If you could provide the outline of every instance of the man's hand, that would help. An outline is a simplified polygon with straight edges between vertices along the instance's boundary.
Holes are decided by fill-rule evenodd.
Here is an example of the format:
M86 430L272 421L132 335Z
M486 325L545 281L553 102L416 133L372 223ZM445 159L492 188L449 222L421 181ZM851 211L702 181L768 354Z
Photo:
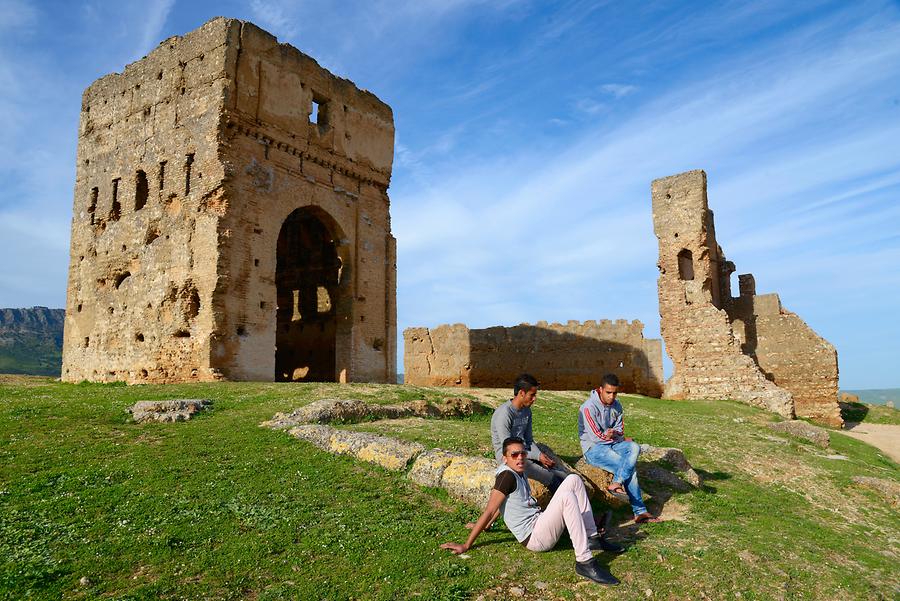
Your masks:
M615 430L611 428L610 428L604 431L604 437L607 439L614 439L616 434Z
M556 466L556 462L542 452L539 457L539 461L545 468L551 469Z
M441 545L440 544L440 548L450 550L454 554L458 555L466 552L469 548L464 544L461 544L449 542Z

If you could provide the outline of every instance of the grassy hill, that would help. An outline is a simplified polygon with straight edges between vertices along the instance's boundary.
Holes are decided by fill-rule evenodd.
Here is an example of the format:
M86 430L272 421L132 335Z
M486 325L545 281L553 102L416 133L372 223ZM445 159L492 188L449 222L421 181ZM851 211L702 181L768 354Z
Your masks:
M59 376L61 368L64 317L65 313L63 309L50 309L43 307L35 307L27 309L0 309L0 373Z
M359 398L375 404L470 394L490 404L504 399L506 391L453 390L384 385L226 383L169 386L75 385L23 378L0 381L0 599L421 599L508 598L516 585L531 599L896 599L899 593L900 515L884 497L851 483L856 474L900 482L899 467L874 448L833 431L830 450L769 431L770 414L733 402L671 401L624 396L630 434L641 442L682 448L707 481L703 489L684 493L656 490L650 504L670 519L635 529L618 513L616 536L629 550L616 558L600 555L624 584L606 590L575 576L570 544L540 555L523 550L503 527L486 532L464 560L439 549L438 543L465 537L464 524L479 512L448 497L443 491L419 488L401 475L321 451L309 444L258 426L262 420L320 398ZM489 414L455 421L413 420L350 425L473 454L489 454ZM573 424L582 393L541 392L534 409L538 438L570 459L579 453ZM214 410L182 424L130 424L125 408L139 399L210 398Z

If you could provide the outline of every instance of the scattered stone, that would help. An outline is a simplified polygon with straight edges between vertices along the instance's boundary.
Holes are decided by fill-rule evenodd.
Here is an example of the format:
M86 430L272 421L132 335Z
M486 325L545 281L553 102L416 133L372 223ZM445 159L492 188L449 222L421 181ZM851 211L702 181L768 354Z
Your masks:
M838 454L832 454L828 455L823 456L828 459L835 460L848 460L848 457Z
M740 417L736 418L732 418L734 419L732 421L736 423L743 423L746 421L742 418L738 418Z
M91 582L89 578L85 576L86 577L81 577L79 580L79 585L83 587L91 586Z
M767 424L770 428L776 431L799 437L809 441L823 448L827 448L830 443L830 438L829 434L826 430L803 421L795 420L778 422Z
M538 590L545 590L550 586L546 583L542 581L536 581L533 586Z
M647 589L644 591L645 597L650 598L652 597L653 593L654 592L650 589Z
M519 587L510 587L509 592L510 596L515 597L522 597L525 595L525 591L523 588Z
M868 488L880 494L889 502L892 507L900 507L900 483L889 480L866 476L853 476L852 481L856 484Z
M212 400L200 399L178 399L176 400L150 401L139 401L127 410L131 413L135 422L142 423L154 421L167 423L190 420L194 414L207 408L212 404Z

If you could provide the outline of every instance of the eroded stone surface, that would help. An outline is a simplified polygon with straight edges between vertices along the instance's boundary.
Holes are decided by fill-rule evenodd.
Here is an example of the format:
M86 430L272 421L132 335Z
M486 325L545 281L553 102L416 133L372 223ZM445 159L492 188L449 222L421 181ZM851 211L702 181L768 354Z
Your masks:
M767 424L771 429L805 439L823 448L827 448L830 443L830 434L824 429L802 421L796 420L789 420L787 421Z
M539 377L542 388L554 390L580 390L593 388L602 373L616 373L621 380L621 391L657 397L661 395L663 378L661 341L643 338L643 324L639 321L604 320L580 322L571 321L566 324L541 322L510 327L495 327L484 329L470 329L463 324L445 325L434 328L409 328L404 331L404 378L406 383L430 386L511 387L510 374L525 372L533 373Z
M736 267L725 256L716 239L713 214L708 208L706 174L698 170L655 180L652 184L652 197L654 229L659 242L659 277L658 286L662 336L674 365L674 374L666 384L666 398L734 399L775 412L787 418L806 417L836 426L842 423L837 400L838 366L835 348L818 335L795 314L783 308L777 294L757 295L753 275L739 275L740 296L732 297L731 276Z
M202 399L177 399L175 400L149 401L141 401L136 403L128 409L135 421L141 423L153 421L160 422L176 422L189 420L198 412L208 408L213 401Z
M429 449L417 456L409 472L408 477L418 485L436 488L441 486L442 479L444 472L453 460L462 457L460 454L438 449Z
M62 371L64 381L175 382L197 380L317 380L394 382L396 370L396 249L390 226L388 188L392 169L394 128L391 108L370 93L323 69L311 58L248 22L217 17L187 35L166 39L146 57L94 82L83 94L79 130Z
M360 400L322 399L288 413L277 413L272 419L262 423L262 426L277 429L283 429L306 423L329 423L333 422L352 423L372 418L381 419L394 419L406 417L434 417L445 418L469 416L487 411L485 407L472 399L462 398L448 398L436 403L421 401L392 405L380 405L367 403Z
M491 458L464 456L454 458L444 470L441 480L441 486L446 489L451 496L478 506L483 506L487 501L496 478L497 463Z
M410 461L425 449L423 445L416 443L408 442L364 432L354 432L334 429L329 444L329 450L336 454L344 454L353 456L361 460L376 464L393 471L400 471L405 469Z
M607 491L607 487L612 483L613 475L607 471L589 464L582 457L574 466L575 470L582 475L584 479L590 482L594 490L593 498L603 502L612 507L625 507L627 503L612 495Z

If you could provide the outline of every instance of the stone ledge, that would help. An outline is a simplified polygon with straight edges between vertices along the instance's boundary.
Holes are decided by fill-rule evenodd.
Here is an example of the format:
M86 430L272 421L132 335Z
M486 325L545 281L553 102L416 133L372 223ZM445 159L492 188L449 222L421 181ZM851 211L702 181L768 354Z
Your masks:
M792 435L809 441L822 448L827 448L830 443L830 434L824 429L805 422L796 420L791 420L767 424L769 428L776 431Z

